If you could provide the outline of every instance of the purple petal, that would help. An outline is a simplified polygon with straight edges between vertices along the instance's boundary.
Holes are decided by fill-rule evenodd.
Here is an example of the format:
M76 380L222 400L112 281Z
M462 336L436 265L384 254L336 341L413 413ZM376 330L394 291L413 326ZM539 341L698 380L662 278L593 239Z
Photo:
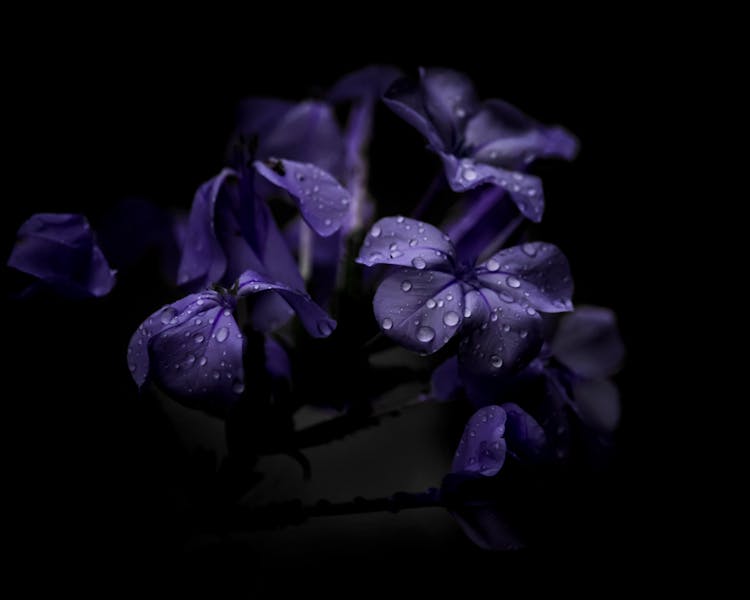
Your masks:
M266 336L264 346L266 359L265 363L266 369L273 379L291 379L292 374L291 370L291 366L287 352L279 343L270 336Z
M398 68L387 65L370 65L346 75L337 81L327 95L332 102L352 101L363 99L376 100L385 93L394 81L399 78L402 74Z
M606 308L591 306L580 306L572 313L562 318L551 344L552 352L558 360L577 374L589 378L602 378L613 374L619 370L625 354L625 347L619 333L614 312Z
M278 157L303 163L311 163L338 177L343 175L342 168L344 153L343 136L331 106L325 102L307 101L298 104L285 113L268 134L260 139L257 157L263 160L273 157Z
M236 172L225 168L220 174L201 185L195 195L188 222L185 244L178 272L178 283L200 287L206 287L221 280L227 268L227 260L218 238L215 223L216 203L221 188L229 177L236 177Z
M425 109L423 92L420 86L408 78L402 78L393 83L383 98L384 103L397 115L415 128L425 137L432 148L438 151L446 149L446 143L450 140L443 140L440 133L433 123L432 119Z
M293 288L283 283L271 281L266 277L256 272L247 271L239 277L237 296L244 296L264 292L273 291L278 293L294 310L298 315L307 331L314 337L327 337L333 332L336 326L336 321L330 318L325 311L312 300L307 293Z
M428 272L407 268L401 268L385 278L377 289L373 302L374 313L381 330L388 336L407 348L415 351L429 354L435 352L449 341L460 330L464 312L464 295L461 283L451 274L436 272Z
M459 349L459 361L469 372L481 375L505 375L517 372L528 364L540 350L542 342L541 318L537 312L523 307L510 296L499 295L489 289L467 292L465 301L471 332L461 342Z
M440 68L422 69L421 76L421 84L424 95L424 106L441 133L444 140L456 141L463 129L464 124L470 116L478 110L479 106L475 90L472 82L466 75L452 70Z
M441 402L452 400L457 394L461 387L461 381L459 377L459 366L457 357L453 356L448 359L436 368L433 372L431 379L431 395L437 400Z
M576 411L584 423L600 432L609 433L615 430L619 423L621 412L619 390L610 380L601 379L599 380L581 380L574 383L572 393Z
M494 290L504 299L509 298L533 314L535 309L544 312L562 312L572 310L572 301L573 284L568 261L559 249L554 245L540 242L532 242L502 250L477 267L478 278L484 287Z
M556 127L546 127L533 120L508 103L498 100L486 101L481 110L467 123L464 133L464 143L477 161L517 170L538 157L556 157L571 160L575 157L578 147L577 139L562 128Z
M547 442L544 430L534 418L515 403L506 403L502 405L507 414L506 437L509 448L514 452L533 459L541 458L546 450Z
M432 270L452 271L455 260L455 250L449 238L436 227L423 222L401 216L382 218L372 226L362 245L356 262L369 266L377 264L388 264Z
M149 378L167 393L185 405L223 415L244 390L244 374L242 362L244 339L232 315L231 302L213 291L190 295L155 312L139 328L131 339L128 350L128 363L135 382L140 386Z
M475 472L485 476L495 476L503 466L506 454L506 442L503 437L505 432L506 414L503 408L494 404L480 409L469 419L460 442L453 459L452 468L452 473L467 472Z
M106 259L97 244L87 219L83 215L58 213L40 213L32 216L19 228L16 243L8 260L8 265L33 276L50 285L60 293L74 297L105 296L115 284L115 272L111 270Z
M535 176L509 170L468 159L459 159L452 155L440 153L450 187L457 192L463 192L484 184L490 184L505 189L516 204L521 213L534 222L540 222L544 211L544 196L541 180Z
M329 173L312 164L280 159L270 159L268 164L257 161L253 164L260 175L286 191L294 198L305 220L319 235L330 236L339 229L347 217L351 201L351 194Z
M295 106L294 102L272 98L256 98L242 99L237 110L237 130L242 136L249 137L256 135L263 136Z

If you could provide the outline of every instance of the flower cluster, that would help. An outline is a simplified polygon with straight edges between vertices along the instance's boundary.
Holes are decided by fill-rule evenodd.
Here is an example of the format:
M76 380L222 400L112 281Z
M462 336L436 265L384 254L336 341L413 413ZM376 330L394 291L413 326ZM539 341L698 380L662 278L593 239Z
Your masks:
M578 140L562 127L542 125L502 100L480 101L468 77L450 69L422 69L414 79L391 67L372 66L344 77L321 99L299 102L254 97L241 102L223 170L197 188L188 214L167 213L145 203L132 203L94 232L82 214L36 214L22 225L8 265L34 278L28 292L49 291L75 297L101 297L114 288L117 269L131 269L144 250L117 228L138 226L138 215L149 212L141 235L161 256L174 296L143 320L128 343L126 361L138 390L153 387L185 406L226 419L229 450L252 463L261 453L284 452L300 457L300 450L371 423L377 398L395 384L415 378L425 384L421 401L462 402L476 411L468 420L441 490L428 497L451 511L475 542L491 549L515 544L495 534L494 488L476 498L476 481L498 479L508 464L551 467L580 459L580 447L595 455L608 445L621 413L617 389L609 379L620 367L625 352L611 310L573 304L573 280L568 260L556 245L531 239L524 223L541 221L546 203L541 179L529 171L537 159L576 157ZM368 151L377 120L395 115L424 137L435 164L438 183L420 200L388 216L370 193ZM414 371L401 364L374 375L367 358L373 349L392 345L418 354L427 369ZM338 410L328 429L296 430L290 415L309 403ZM322 382L319 373L332 356L359 384Z

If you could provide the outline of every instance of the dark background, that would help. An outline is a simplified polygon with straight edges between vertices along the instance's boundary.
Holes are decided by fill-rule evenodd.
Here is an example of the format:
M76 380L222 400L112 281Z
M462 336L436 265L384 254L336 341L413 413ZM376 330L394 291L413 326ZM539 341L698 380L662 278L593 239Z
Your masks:
M341 36L339 46L329 52L313 41L328 34L301 39L286 30L269 43L248 33L206 37L187 35L176 44L158 32L130 28L125 31L27 39L30 49L22 61L8 60L6 191L0 250L8 256L17 227L34 211L85 212L95 225L120 198L138 194L165 206L188 207L196 186L219 171L237 100L249 94L301 98L316 94L340 75L370 62L393 63L414 74L418 65L442 65L464 70L475 80L483 97L503 97L543 122L563 124L579 137L583 146L576 162L543 164L547 207L542 235L562 247L572 263L577 301L614 307L628 348L627 366L619 378L624 410L616 457L591 508L577 513L575 524L544 545L545 562L593 554L617 567L616 552L624 547L638 547L637 562L672 545L665 494L671 455L662 438L665 418L676 402L652 376L657 365L668 374L671 361L652 325L661 320L646 304L654 273L649 269L654 225L674 200L656 194L651 185L650 156L659 142L654 124L663 114L652 78L660 67L624 50L633 40L612 33L558 32L558 37L441 33L426 43L409 41L410 31L379 30L380 46L353 35ZM169 563L276 572L292 561L297 569L307 561L329 574L359 568L386 577L392 567L418 563L460 579L468 569L509 574L540 559L535 554L487 555L475 549L449 520L404 516L317 525L298 534L282 533L282 542L265 541L185 552L183 542L190 527L173 482L179 463L159 409L138 399L125 365L124 352L129 335L154 308L154 290L132 293L134 282L122 277L129 290L96 302L8 304L3 427L7 443L6 490L13 506L8 545L22 563L124 568L131 572ZM426 181L411 177L415 151L420 165L429 164L417 135L384 111L380 116L385 138L398 141L378 158L393 171L394 206L420 194ZM15 281L6 271L2 292L12 292ZM549 509L569 518L551 497ZM280 51L286 44L295 48L290 57ZM342 500L350 490L342 483ZM412 519L396 526L394 519Z

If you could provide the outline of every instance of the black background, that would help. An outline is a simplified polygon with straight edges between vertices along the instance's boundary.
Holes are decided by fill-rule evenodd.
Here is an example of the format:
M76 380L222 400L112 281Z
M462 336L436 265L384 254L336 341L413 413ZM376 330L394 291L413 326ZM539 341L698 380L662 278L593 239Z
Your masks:
M605 500L568 540L553 540L547 560L593 553L618 567L617 550L639 547L638 562L649 552L672 546L663 491L669 455L662 440L664 418L676 403L652 378L654 368L669 369L669 359L652 335L654 315L646 304L653 274L644 268L652 252L652 229L673 199L658 196L650 184L648 160L659 142L656 123L663 112L654 83L660 67L634 51L633 35L565 30L555 35L441 31L423 41L416 30L375 30L378 46L361 37L323 32L302 37L280 28L271 41L258 39L249 25L247 33L185 32L177 43L163 31L129 27L115 34L105 28L67 35L42 32L28 38L23 59L7 61L10 109L6 111L6 193L0 250L9 255L17 227L34 211L85 212L95 224L122 196L141 195L166 206L188 207L196 187L219 170L237 99L251 94L300 98L316 94L342 74L370 62L393 63L413 73L418 65L441 65L465 70L476 82L482 97L503 97L543 122L563 124L580 138L583 149L574 164L551 163L541 167L548 203L542 235L563 248L573 265L578 300L616 309L628 350L627 366L618 379L625 407L616 460L606 480ZM184 560L179 550L185 525L170 517L180 511L165 482L172 464L158 411L137 400L123 357L128 336L154 307L150 294L114 293L110 298L84 304L39 302L6 307L8 350L3 371L10 388L4 395L8 494L14 507L9 545L22 563L124 568L133 573L154 565L182 562L254 572L258 557L235 547ZM345 536L333 525L329 548L323 530L311 547L311 561L326 574L359 567L387 579L391 567L433 559L432 569L460 579L468 569L508 574L537 560L527 553L502 555L480 553L454 531L439 553L400 538L398 533ZM425 182L408 177L422 141L406 126L383 113L384 136L402 140L382 162L393 168L399 196L388 199L395 204L419 194ZM14 278L4 273L3 292L13 291ZM260 561L272 571L280 565L267 557ZM331 39L340 41L330 50L322 50Z

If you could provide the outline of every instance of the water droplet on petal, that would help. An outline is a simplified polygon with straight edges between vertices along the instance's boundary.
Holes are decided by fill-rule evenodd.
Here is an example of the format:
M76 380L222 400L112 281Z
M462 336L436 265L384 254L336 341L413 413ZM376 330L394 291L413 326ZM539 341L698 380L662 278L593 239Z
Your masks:
M329 336L332 333L333 329L329 321L325 320L318 321L318 330L321 335L325 337Z
M396 219L399 224L403 223L405 219L404 218L403 216L398 216L397 219Z
M245 388L244 384L238 381L234 383L232 387L232 391L237 394L241 394L243 393Z
M496 312L493 311L490 316L490 320L493 322L495 322L498 320L498 316Z
M229 335L229 329L225 326L223 326L217 331L216 336L216 341L218 342L222 342L226 340Z
M507 277L506 281L509 287L513 288L517 288L520 287L521 283L519 279L512 275Z
M514 299L512 295L507 292L503 291L502 290L499 294L499 298L508 303L513 303Z
M537 311L532 307L528 307L526 310L527 314L531 316L533 316L537 314Z
M411 239L409 242L409 246L411 247L415 247L418 243L419 242L415 239Z
M403 280L405 281L402 281L401 286L400 286L403 292L408 292L412 289L412 285L411 281L407 280Z
M386 330L390 330L393 326L393 323L392 319L386 317L382 320L381 325L382 329Z
M326 226L330 226L332 223L331 219L329 218L328 218L324 220L324 225Z
M510 332L511 328L511 326L507 323L502 326L503 331L507 333Z
M468 166L463 168L461 175L465 180L470 182L476 180L478 176L476 170L472 167Z
M455 114L457 118L462 119L466 116L466 112L464 108L460 106L456 106L455 109Z
M433 340L435 336L435 331L431 327L425 326L421 326L417 331L417 338L420 342L427 343Z
M535 244L531 243L526 243L522 245L522 249L524 253L531 257L532 257L536 256L537 250L537 248Z
M214 370L211 375L214 380L219 380L221 375L219 371L215 370Z
M420 257L416 257L412 260L412 264L416 269L420 270L425 269L426 265L426 263L424 259Z
M427 300L426 304L427 308L432 309L433 309L436 307L436 303L434 299L431 298Z
M502 358L497 355L492 354L490 358L490 363L493 368L498 368L502 367L503 363L503 362Z
M129 369L132 373L133 372L136 370L136 365L131 363L130 365L129 363Z
M457 325L460 319L459 314L453 311L447 311L443 316L443 323L448 326L452 327Z
M204 356L200 358L199 362L199 366L204 366L207 364L208 360L206 356Z
M380 226L376 225L374 225L371 229L370 234L371 236L376 238L380 236L381 234L381 230Z
M160 316L160 321L161 319L162 324L168 324L175 318L177 314L177 310L172 307L166 307L162 312Z
M196 357L192 354L188 354L185 358L183 364L185 367L189 367L193 365L196 361Z
M470 318L472 314L471 309L467 307L464 309L464 313L463 313L465 318Z
M500 266L499 262L493 258L491 258L487 261L486 266L489 272L494 272L498 270L499 270Z

